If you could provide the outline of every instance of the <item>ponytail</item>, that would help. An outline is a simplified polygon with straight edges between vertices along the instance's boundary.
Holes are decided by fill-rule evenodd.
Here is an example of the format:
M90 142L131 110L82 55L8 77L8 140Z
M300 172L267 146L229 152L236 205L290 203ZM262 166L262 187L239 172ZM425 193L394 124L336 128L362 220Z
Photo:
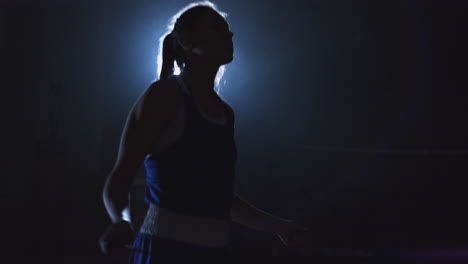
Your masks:
M175 58L174 54L175 52L173 47L174 41L173 35L171 34L167 34L164 39L163 43L162 54L162 67L160 75L160 79L165 79L172 75L174 71L174 62Z
M163 41L162 54L162 66L160 75L160 79L165 79L169 77L174 74L174 61L176 61L179 68L182 70L184 66L185 61L185 57L183 51L181 47L178 43L173 33L168 33L165 37Z
M203 19L214 11L225 18L227 14L218 10L216 5L207 0L203 0L203 1L191 3L182 9L176 14L172 18L170 22L167 26L168 32L159 38L159 51L157 57L157 72L160 80L168 78L174 74L175 61L181 73L187 65L188 61L185 52L177 39L177 34L188 34L185 36L191 36L195 32L196 26L203 22ZM221 65L215 79L215 84L218 87L225 70L225 66Z

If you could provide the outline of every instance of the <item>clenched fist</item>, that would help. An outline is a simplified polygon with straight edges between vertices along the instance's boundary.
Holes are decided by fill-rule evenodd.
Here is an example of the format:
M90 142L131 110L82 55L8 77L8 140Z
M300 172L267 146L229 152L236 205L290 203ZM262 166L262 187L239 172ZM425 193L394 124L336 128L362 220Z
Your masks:
M132 246L135 236L132 228L130 223L126 221L122 220L118 222L113 223L108 226L105 231L101 236L99 240L101 251L105 255L117 258L128 258L130 255Z

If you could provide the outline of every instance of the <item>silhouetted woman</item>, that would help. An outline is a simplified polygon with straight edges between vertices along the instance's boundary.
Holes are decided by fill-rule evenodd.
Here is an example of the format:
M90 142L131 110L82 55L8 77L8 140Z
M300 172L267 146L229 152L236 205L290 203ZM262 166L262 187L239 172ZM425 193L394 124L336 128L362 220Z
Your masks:
M234 113L231 107L219 97L214 88L223 72L220 68L233 60L233 35L223 14L210 1L189 5L176 15L170 27L172 31L163 38L160 79L150 85L133 107L128 117L121 140L116 163L105 184L103 195L105 205L113 223L102 236L100 241L103 252L115 255L129 256L129 263L170 263L186 260L208 259L222 263L229 262L228 238L231 219L246 226L278 234L285 244L292 241L290 235L298 226L291 221L275 217L253 207L234 194L234 176L237 154L234 138ZM145 201L150 205L143 223L135 238L130 219L123 219L121 214L128 202L128 193L134 177L142 162L146 169ZM174 61L178 66L180 74L175 76ZM133 244L132 248L125 248L123 244Z

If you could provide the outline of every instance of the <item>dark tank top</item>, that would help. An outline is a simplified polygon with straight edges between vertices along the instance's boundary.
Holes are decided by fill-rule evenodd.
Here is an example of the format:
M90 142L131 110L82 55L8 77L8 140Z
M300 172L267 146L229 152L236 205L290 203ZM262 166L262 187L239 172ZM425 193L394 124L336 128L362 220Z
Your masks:
M197 216L224 219L230 219L230 211L233 198L235 171L237 156L236 145L234 139L234 117L228 109L228 105L223 102L223 107L227 123L219 124L206 120L198 110L189 88L180 76L173 76L169 78L176 78L185 105L185 127L183 133L176 143L172 145L161 153L149 153L144 161L146 173L145 201L174 212Z

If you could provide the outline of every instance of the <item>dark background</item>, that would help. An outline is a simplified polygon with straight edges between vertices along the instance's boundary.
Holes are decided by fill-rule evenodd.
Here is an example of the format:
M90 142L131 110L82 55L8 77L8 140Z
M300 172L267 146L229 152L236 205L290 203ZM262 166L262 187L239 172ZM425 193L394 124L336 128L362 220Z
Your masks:
M466 210L466 180L468 170L467 81L466 1L378 1L374 0L294 1L214 1L226 13L234 35L234 61L227 65L220 95L235 109L238 155L236 192L259 208L281 217L299 220L311 226L314 233L313 242L326 247L358 248L363 247L462 247L467 245ZM114 163L125 118L134 102L156 77L156 59L159 40L170 17L191 1L2 1L0 7L0 63L3 119L2 156L2 241L11 254L100 257L97 240L110 222L101 198L103 184ZM246 245L278 245L276 237L238 226L234 235L236 243ZM143 167L137 178L144 178Z

